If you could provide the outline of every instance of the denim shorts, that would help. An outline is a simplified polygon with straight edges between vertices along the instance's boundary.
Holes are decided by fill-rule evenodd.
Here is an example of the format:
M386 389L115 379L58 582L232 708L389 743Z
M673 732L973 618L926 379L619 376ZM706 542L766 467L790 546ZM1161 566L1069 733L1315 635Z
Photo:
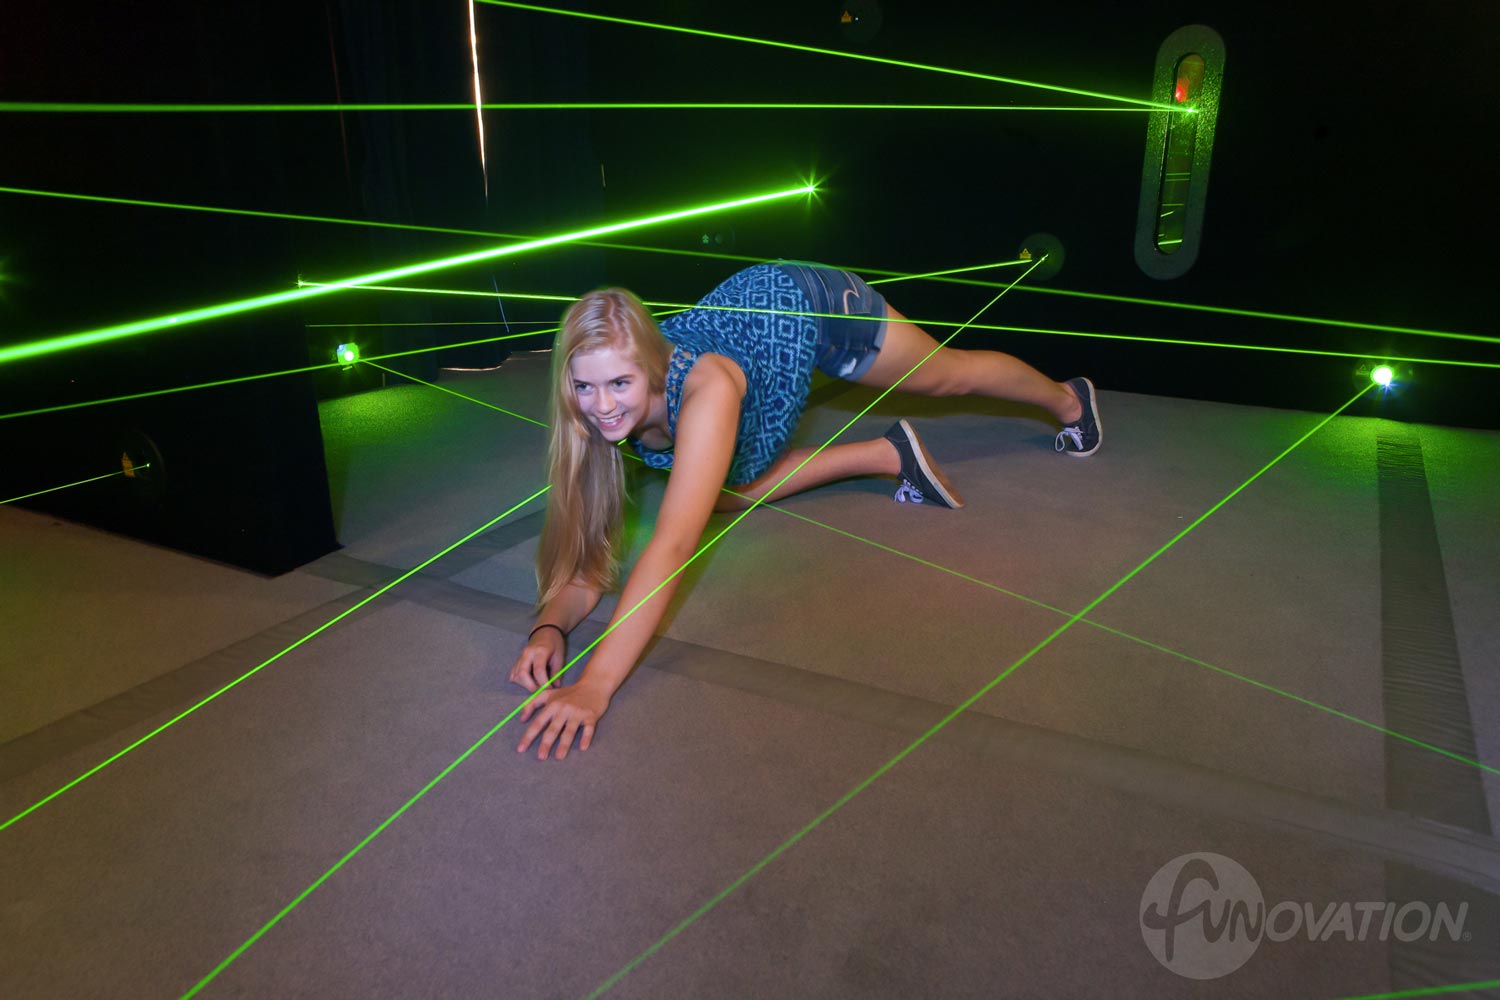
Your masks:
M853 273L806 262L778 261L774 264L795 281L806 295L818 317L818 352L815 358L815 367L827 375L851 381L859 379L872 367L886 336L887 304L882 294Z

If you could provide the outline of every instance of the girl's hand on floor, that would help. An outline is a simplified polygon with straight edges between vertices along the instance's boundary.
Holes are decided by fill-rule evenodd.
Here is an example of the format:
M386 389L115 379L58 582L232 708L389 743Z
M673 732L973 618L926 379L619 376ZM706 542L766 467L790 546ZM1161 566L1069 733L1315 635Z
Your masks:
M564 638L559 630L550 627L541 629L530 639L510 671L509 680L530 692L544 686L562 668L566 651Z
M610 702L609 696L588 684L585 678L566 688L547 688L535 696L522 711L521 722L532 721L516 750L523 753L540 736L538 759L545 760L556 744L558 761L566 757L576 735L580 735L579 750L587 750L591 743L597 721L606 711Z

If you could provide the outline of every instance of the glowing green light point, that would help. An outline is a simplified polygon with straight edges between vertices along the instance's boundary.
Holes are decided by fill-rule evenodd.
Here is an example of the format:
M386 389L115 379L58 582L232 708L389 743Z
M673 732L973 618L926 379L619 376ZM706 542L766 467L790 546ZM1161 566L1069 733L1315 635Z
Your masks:
M1387 387L1391 385L1394 377L1394 372L1390 366L1382 365L1375 368L1371 373L1371 380L1376 384L1383 387Z
M346 366L351 366L360 360L359 350L357 345L352 343L339 344L335 353L336 360Z

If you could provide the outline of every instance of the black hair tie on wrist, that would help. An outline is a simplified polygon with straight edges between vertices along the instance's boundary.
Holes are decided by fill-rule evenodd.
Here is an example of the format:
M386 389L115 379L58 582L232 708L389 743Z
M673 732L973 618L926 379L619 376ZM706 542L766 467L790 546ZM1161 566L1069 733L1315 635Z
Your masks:
M560 626L550 623L545 623L538 626L531 631L528 636L528 642L535 636L536 632L544 628L556 628L566 641L567 634Z

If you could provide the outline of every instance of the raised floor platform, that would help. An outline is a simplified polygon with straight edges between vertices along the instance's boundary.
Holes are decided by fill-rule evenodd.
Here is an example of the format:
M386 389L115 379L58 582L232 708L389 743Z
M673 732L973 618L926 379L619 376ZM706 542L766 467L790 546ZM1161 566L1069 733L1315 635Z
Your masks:
M908 416L969 501L961 512L892 503L889 480L846 481L754 512L690 570L659 640L615 699L590 751L543 763L515 753L523 694L504 679L530 625L537 500L300 646L271 657L544 486L542 428L427 387L399 386L323 405L325 441L343 550L273 581L19 510L0 508L5 637L0 658L0 824L142 739L135 748L0 831L0 997L178 997L214 972L201 996L312 997L640 997L1345 997L1500 978L1500 849L1489 820L1500 815L1500 590L1500 434L1113 393L1103 386L1104 448L1081 462L1052 452L1052 428L1021 411L979 401L888 397L849 432L867 438ZM1153 956L1164 934L1143 924L1159 871L1193 852L1223 856L1249 872L1268 910L1285 901L1324 923L1232 954L1180 928L1174 968ZM1468 905L1462 935L1403 941L1374 924L1347 941L1338 912L1374 902ZM443 387L542 420L545 356L517 355L495 372L446 376ZM866 389L819 382L799 439L819 444L874 398ZM631 559L648 538L665 477L641 471ZM608 623L609 600L572 639L578 650ZM429 787L372 841L365 838ZM1198 880L1180 908L1206 898Z

